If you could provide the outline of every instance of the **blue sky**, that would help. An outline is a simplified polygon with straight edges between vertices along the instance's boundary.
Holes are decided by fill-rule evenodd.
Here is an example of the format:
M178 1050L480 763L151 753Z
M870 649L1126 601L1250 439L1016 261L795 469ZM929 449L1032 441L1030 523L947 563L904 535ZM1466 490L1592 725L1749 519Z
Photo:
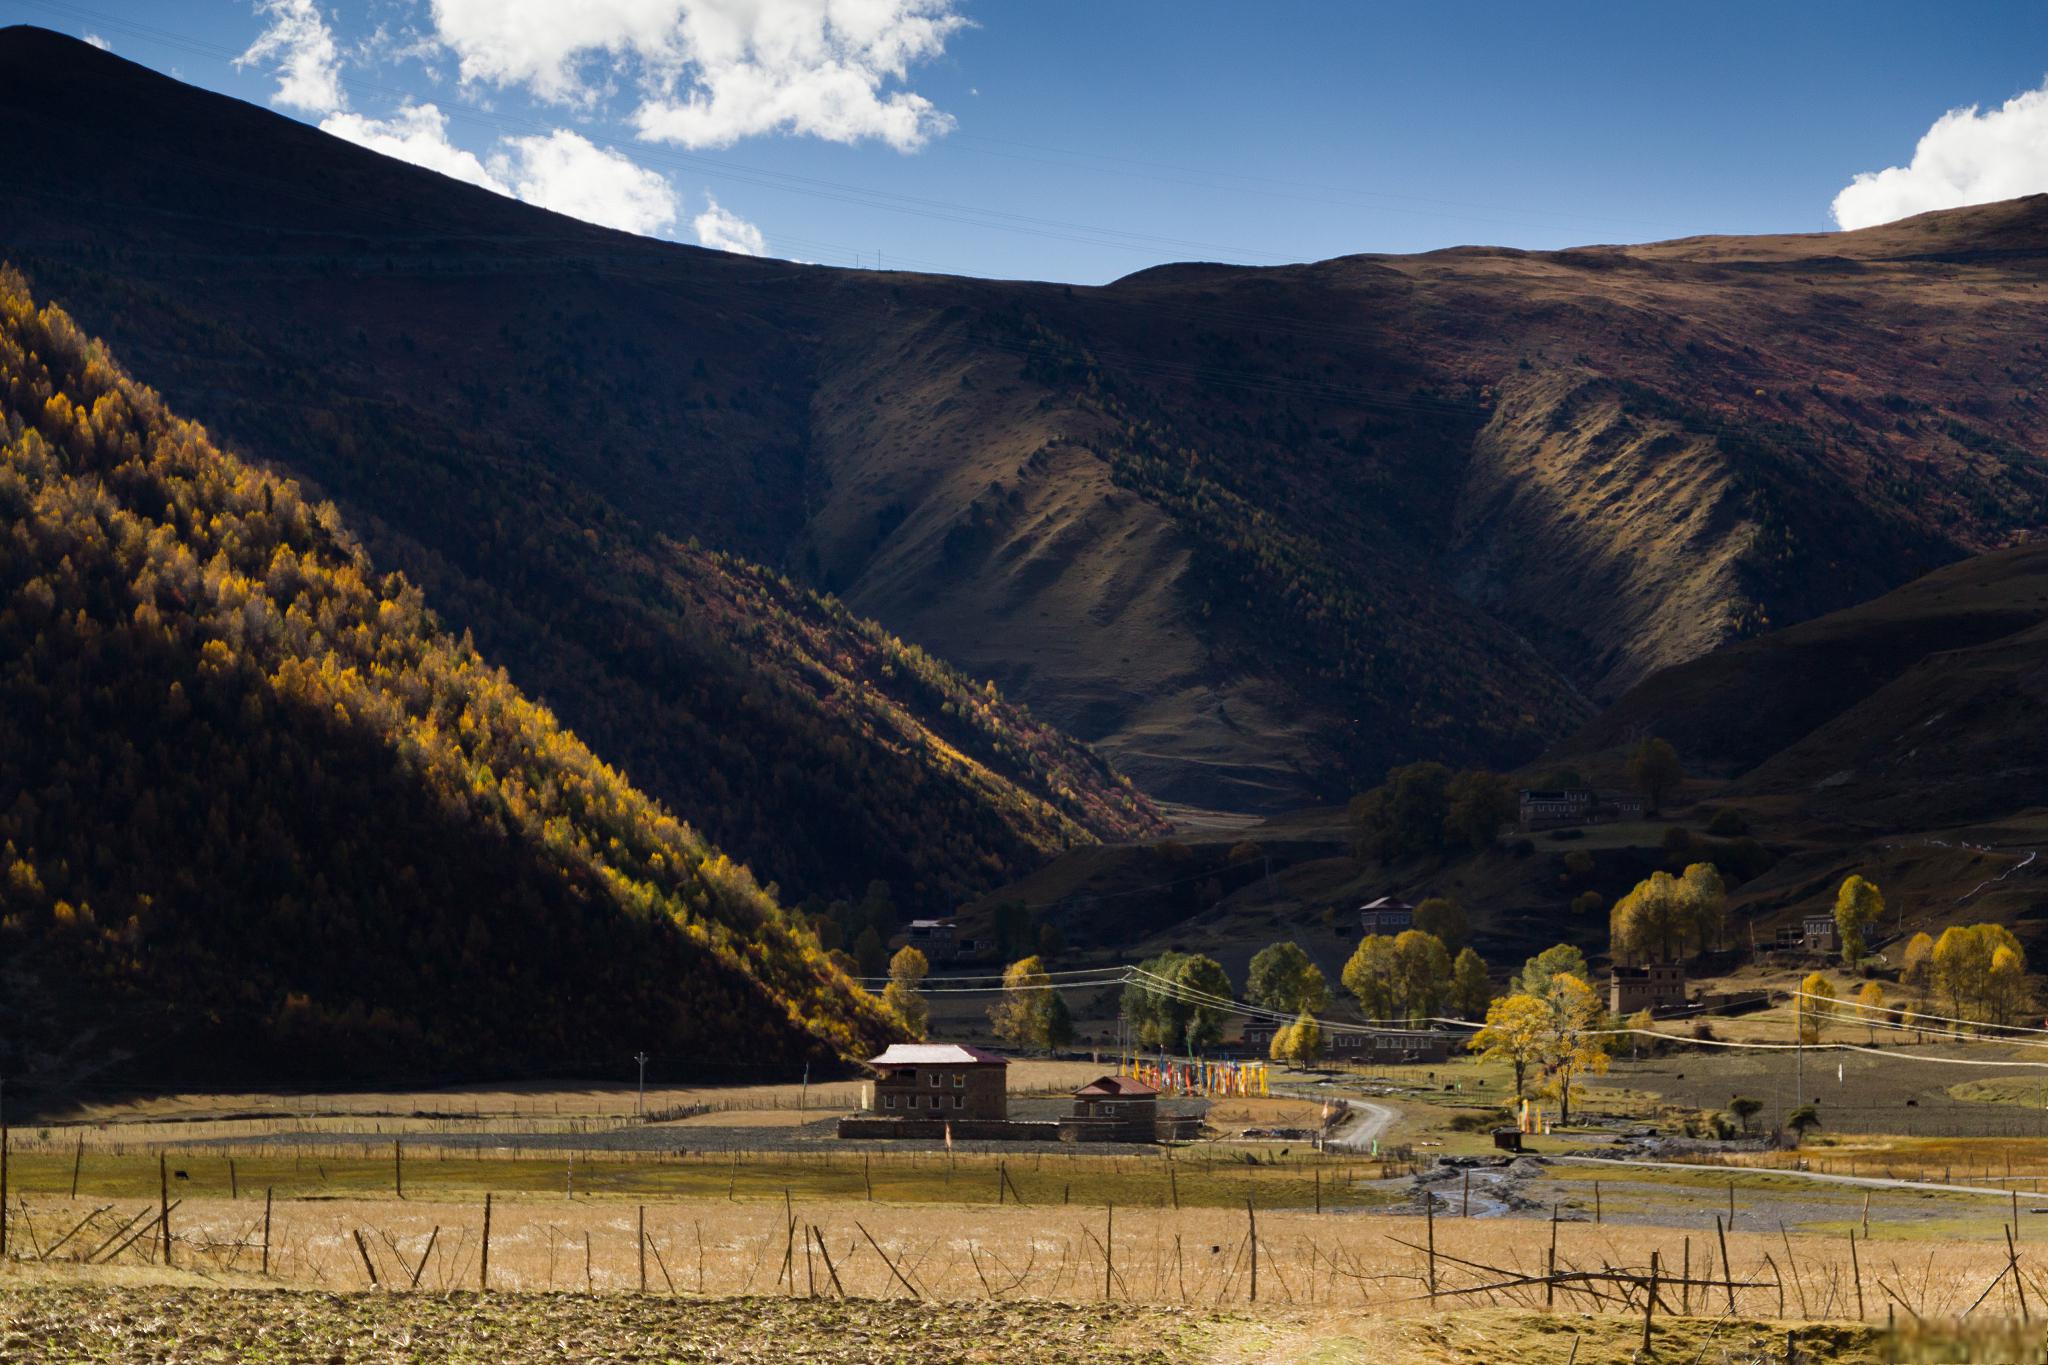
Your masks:
M1098 283L1161 261L1196 258L1263 263L1481 242L1536 248L1719 232L1818 231L1946 205L2048 189L2048 5L2030 4L1261 4L936 0L209 0L187 4L0 0L0 18L92 35L120 55L520 197L652 235L816 261Z

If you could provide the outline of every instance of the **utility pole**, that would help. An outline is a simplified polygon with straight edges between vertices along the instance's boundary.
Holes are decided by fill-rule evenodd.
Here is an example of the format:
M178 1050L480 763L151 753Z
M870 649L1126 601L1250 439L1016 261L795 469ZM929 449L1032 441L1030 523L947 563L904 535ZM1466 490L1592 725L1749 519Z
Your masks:
M636 1117L644 1120L644 1101L645 1065L649 1059L647 1054L643 1050L636 1053L634 1058L639 1068L638 1090L636 1102Z
M800 1093L800 1114L807 1112L807 1098L810 1063L806 1061Z
M1803 1015L1805 1007L1805 998L1802 989L1801 993L1795 994L1795 1107L1803 1106Z

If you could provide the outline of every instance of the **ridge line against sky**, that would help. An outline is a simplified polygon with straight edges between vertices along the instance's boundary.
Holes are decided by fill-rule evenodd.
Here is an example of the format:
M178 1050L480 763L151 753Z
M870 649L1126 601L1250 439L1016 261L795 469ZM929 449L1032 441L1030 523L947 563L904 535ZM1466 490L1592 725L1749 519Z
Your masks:
M1536 248L1717 233L1822 231L2048 189L2048 6L1729 6L1709 24L1614 3L1561 6L1536 15L1505 5L1421 15L1389 6L1277 5L1254 13L1224 4L1002 5L952 0L223 0L175 6L152 0L0 0L0 19L66 30L187 81L262 103L380 152L591 222L750 255L1098 283L1166 260L1211 259L1257 264L1478 243Z

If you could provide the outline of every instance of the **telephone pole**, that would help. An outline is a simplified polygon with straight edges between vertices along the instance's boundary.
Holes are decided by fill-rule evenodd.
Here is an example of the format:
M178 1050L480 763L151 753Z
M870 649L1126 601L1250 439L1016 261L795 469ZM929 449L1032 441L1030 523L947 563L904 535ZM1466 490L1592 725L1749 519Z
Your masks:
M647 1054L643 1050L636 1053L634 1058L639 1068L638 1091L636 1101L636 1118L644 1119L644 1105L645 1065L649 1059Z
M1805 1005L1805 998L1803 992L1795 995L1795 1107L1803 1106L1803 1016Z

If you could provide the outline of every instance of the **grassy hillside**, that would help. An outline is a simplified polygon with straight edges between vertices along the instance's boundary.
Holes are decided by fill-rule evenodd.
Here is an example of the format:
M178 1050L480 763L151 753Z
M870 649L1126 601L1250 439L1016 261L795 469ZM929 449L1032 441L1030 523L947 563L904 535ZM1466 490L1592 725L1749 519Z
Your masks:
M0 33L0 112L41 155L16 170L0 212L0 245L186 409L335 498L382 561L404 569L516 677L659 795L788 888L843 894L873 875L917 877L930 901L997 881L1049 846L1041 800L1097 838L1141 832L1145 812L1059 804L1064 775L1020 776L990 831L950 840L913 874L872 864L886 837L786 849L772 833L781 810L837 818L814 803L877 770L874 749L821 783L780 782L777 755L829 751L801 689L749 676L728 695L693 695L700 644L676 602L700 590L673 549L691 540L785 574L1006 692L1105 755L1156 797L1264 811L1355 791L1413 757L1502 767L1528 760L1655 671L1873 596L1953 559L2026 540L2048 522L2048 418L2035 397L2048 370L2048 199L1979 206L1854 233L1684 241L1539 253L1476 248L1265 269L1171 265L1097 289L839 270L720 255L581 225L394 162L47 33ZM904 762L850 805L865 812L930 765ZM731 784L713 801L694 782L709 765ZM678 707L703 723L688 744L673 739ZM699 741L723 737L733 751L702 765Z
M2041 779L2048 766L2035 718L2048 696L2042 665L2043 634L2048 632L2048 546L2038 544L1972 557L1860 605L1751 640L1653 676L1618 701L1554 755L1560 762L1600 761L1645 732L1669 737L1696 773L1730 780L1728 799L1764 798L1812 819L1903 829L1996 820L2043 803Z
M417 587L375 567L331 506L228 454L128 377L58 309L36 307L19 275L0 273L0 785L0 917L9 1079L147 1071L156 1081L290 1059L290 1075L577 1066L643 1047L678 1067L691 1058L769 1066L860 1051L895 1031L891 1017L823 960L816 943L733 862L625 780L432 615ZM801 635L803 602L763 618ZM779 591L739 576L736 590Z

